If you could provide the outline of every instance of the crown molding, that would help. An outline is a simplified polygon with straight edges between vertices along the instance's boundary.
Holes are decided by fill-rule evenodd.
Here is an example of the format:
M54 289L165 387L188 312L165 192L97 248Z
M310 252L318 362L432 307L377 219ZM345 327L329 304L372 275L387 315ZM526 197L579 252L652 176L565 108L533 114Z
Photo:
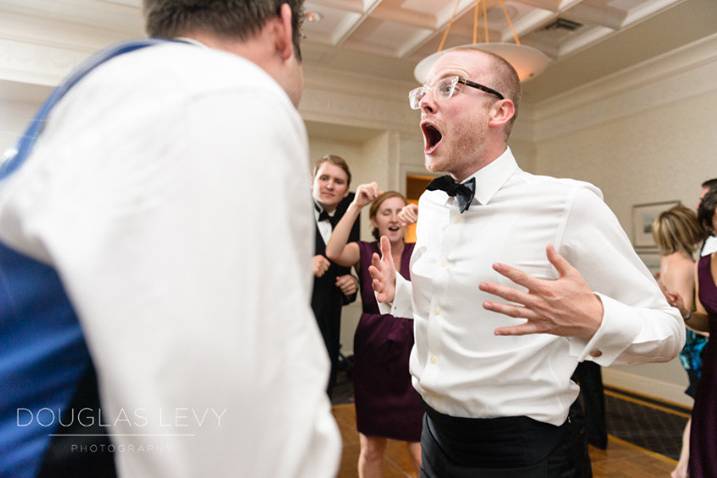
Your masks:
M533 139L537 142L562 136L603 123L634 115L647 110L717 90L717 84L714 80L717 76L717 34L715 34L602 78L548 99L535 103L529 121L533 123Z
M408 108L403 102L393 101L362 95L350 94L313 87L306 87L298 110L305 120L365 128L384 130L392 130L407 133L415 131L419 122L416 113Z
M415 82L400 81L336 70L308 63L305 67L305 86L319 88L341 93L354 94L393 101L400 101L408 104L407 96L409 91L417 86Z

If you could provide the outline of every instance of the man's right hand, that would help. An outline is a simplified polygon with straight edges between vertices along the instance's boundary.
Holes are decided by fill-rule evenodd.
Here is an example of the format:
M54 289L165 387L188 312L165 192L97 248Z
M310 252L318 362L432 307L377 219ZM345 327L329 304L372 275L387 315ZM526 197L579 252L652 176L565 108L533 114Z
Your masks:
M369 272L372 278L372 286L376 294L376 297L379 302L388 304L393 302L395 295L395 280L396 271L391 252L391 247L390 242L387 237L382 236L380 242L381 257L375 252L372 257L372 264L369 268Z
M315 277L319 278L323 276L327 272L329 268L331 263L327 258L322 255L315 255L313 258L313 273Z

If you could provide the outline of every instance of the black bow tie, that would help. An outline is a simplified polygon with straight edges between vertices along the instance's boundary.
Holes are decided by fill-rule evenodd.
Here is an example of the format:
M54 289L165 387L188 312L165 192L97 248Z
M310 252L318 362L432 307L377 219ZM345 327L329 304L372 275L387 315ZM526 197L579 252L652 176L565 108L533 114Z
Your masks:
M462 213L468 209L475 195L475 185L476 181L474 177L464 183L456 183L452 176L446 175L435 179L425 188L430 191L439 190L445 191L450 197L455 197L458 202L460 213Z
M317 205L314 206L319 213L318 222L324 221L328 221L331 225L333 229L338 222L338 215L334 214L333 216L329 215L327 211L322 209Z

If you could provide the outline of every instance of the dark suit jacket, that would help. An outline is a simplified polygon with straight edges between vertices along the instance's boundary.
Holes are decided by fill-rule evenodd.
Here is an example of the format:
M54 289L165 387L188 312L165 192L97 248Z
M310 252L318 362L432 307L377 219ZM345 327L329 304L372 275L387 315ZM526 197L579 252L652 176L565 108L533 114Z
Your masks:
M343 305L353 302L356 298L355 294L351 297L347 298L335 284L337 277L350 273L350 268L341 267L333 263L322 277L314 279L311 304L332 364L332 383L335 376L335 367L338 360L339 350L341 309ZM315 255L325 255L326 245L316 225ZM337 207L336 214L340 220L353 198L355 194L351 193ZM354 224L352 231L349 237L349 242L357 242L360 237L360 223L358 219Z

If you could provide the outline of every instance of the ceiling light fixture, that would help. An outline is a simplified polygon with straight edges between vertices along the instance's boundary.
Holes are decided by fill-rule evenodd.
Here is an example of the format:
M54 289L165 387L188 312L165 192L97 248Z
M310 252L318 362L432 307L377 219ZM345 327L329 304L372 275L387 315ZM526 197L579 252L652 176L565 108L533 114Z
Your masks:
M314 10L313 10L305 12L304 18L306 22L309 23L317 23L323 19L323 15L319 12Z
M507 23L511 31L515 43L497 42L491 42L488 34L487 0L482 0L483 36L483 42L478 42L478 34L481 0L476 0L473 15L473 43L458 46L445 50L443 49L450 30L455 20L460 0L456 0L453 14L444 31L437 51L419 62L414 71L414 75L419 82L424 83L432 66L441 55L452 50L470 48L491 52L502 57L516 69L521 82L531 79L543 72L547 66L550 60L545 54L538 49L521 44L520 39L516 32L503 0L499 0Z

